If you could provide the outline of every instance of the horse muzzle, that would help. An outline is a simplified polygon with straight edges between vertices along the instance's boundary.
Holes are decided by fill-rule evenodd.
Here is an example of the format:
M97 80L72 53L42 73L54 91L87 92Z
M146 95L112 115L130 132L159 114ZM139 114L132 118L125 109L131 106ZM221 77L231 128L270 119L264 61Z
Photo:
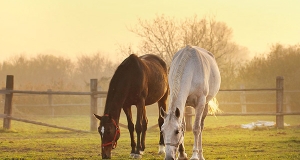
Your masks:
M102 149L102 153L101 156L102 154L102 159L111 159L111 148L109 147L105 147L103 148Z
M102 155L102 159L111 159L111 155L103 154Z
M165 148L166 146L165 151L165 160L175 160L177 148L173 146L166 145Z

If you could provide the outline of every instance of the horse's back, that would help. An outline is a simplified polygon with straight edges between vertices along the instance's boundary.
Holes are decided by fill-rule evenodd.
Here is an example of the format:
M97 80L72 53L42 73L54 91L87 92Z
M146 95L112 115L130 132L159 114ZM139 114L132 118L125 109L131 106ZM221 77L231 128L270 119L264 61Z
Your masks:
M194 48L198 50L199 55L201 55L206 58L205 59L203 65L198 66L201 67L205 68L204 66L208 67L207 68L207 72L204 74L206 75L205 79L207 79L207 81L209 89L209 95L213 97L216 95L219 90L221 82L221 78L219 69L216 61L214 55L210 52L204 49L199 47L196 47Z
M134 54L132 54L124 60L118 67L115 72L110 83L110 87L114 88L118 87L116 88L122 87L129 86L129 83L133 83L137 84L137 83L142 81L143 77L142 76L142 71L140 62L139 57L138 57Z
M202 48L193 46L188 46L178 51L174 56L171 64L169 76L169 80L171 92L176 92L174 93L183 92L178 90L183 90L187 92L185 96L189 96L193 94L198 94L201 92L206 96L214 97L218 91L220 86L220 80L221 82L220 73L217 64L213 55L209 52Z
M151 54L146 54L142 56L140 56L140 58L143 62L144 59L147 63L148 61L150 65L157 64L159 68L162 67L166 72L167 70L167 66L165 62L159 57L155 55Z
M147 92L146 104L149 105L154 103L166 94L167 94L168 88L167 68L167 66L165 62L159 57L155 55L149 54L140 57L145 66L144 67L145 76L147 77Z
M115 73L111 81L109 89L114 89L114 94L119 94L118 97L122 97L126 99L126 103L135 104L143 98L145 98L146 105L152 104L156 102L166 94L168 88L167 77L167 68L165 63L162 59L157 56L149 54L138 57L133 54L128 57L120 64ZM107 95L113 97L117 95Z

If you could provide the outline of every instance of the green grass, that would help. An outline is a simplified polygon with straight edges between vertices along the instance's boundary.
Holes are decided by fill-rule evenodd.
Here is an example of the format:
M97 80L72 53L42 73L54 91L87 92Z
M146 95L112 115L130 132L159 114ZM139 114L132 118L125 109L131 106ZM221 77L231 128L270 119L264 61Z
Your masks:
M248 116L244 117L238 116L216 117L210 116L206 118L205 128L203 134L203 139L204 155L207 160L226 159L251 159L256 160L265 159L269 160L278 159L300 159L300 116L284 116L285 123L292 125L283 130L279 130L275 128L267 128L250 130L246 129L241 129L239 125L261 120L275 121L275 116ZM12 121L12 130L6 130L0 129L0 159L100 159L100 138L98 133L78 133L24 123L22 122ZM49 117L44 118L40 117L32 118L42 122L85 130L89 130L89 117L85 116L71 116L67 117L57 117L53 118ZM164 155L157 155L158 147L158 129L154 129L147 132L146 145L145 153L142 159L163 159ZM121 128L121 136L118 142L118 147L112 151L113 156L112 159L129 159L130 145L129 133L127 129ZM185 141L186 151L189 157L191 157L193 141L193 133L190 131L185 134ZM157 117L151 116L149 119L149 126L154 125L157 121ZM121 122L127 124L123 116L122 116Z

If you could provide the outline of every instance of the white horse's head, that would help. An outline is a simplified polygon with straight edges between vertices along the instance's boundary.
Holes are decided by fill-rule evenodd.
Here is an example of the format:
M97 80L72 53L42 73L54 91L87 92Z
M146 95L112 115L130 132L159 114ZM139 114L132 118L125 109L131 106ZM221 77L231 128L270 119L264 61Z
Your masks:
M177 107L175 112L171 112L167 114L161 107L161 111L160 113L161 115L164 119L164 123L161 127L161 131L163 135L165 144L165 153L166 151L165 159L168 160L175 160L176 158L176 154L179 146L184 140L184 136L185 126L182 120L182 118L180 118L180 111Z

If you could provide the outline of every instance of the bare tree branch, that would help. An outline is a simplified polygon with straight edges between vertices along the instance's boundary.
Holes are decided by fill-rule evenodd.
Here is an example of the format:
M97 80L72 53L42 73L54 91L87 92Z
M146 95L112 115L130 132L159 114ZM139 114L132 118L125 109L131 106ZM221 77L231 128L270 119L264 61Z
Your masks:
M232 63L231 59L241 52L236 44L232 42L232 31L224 22L220 22L216 21L215 16L209 17L198 18L196 15L190 18L187 18L181 21L177 21L173 18L163 16L165 15L161 15L151 20L145 20L139 19L137 25L133 28L128 30L140 37L142 41L138 47L141 53L145 54L148 53L156 54L165 60L167 64L170 64L173 56L178 50L184 47L189 44L190 45L198 46L206 49L214 54L218 63L222 67L226 67L226 64Z

